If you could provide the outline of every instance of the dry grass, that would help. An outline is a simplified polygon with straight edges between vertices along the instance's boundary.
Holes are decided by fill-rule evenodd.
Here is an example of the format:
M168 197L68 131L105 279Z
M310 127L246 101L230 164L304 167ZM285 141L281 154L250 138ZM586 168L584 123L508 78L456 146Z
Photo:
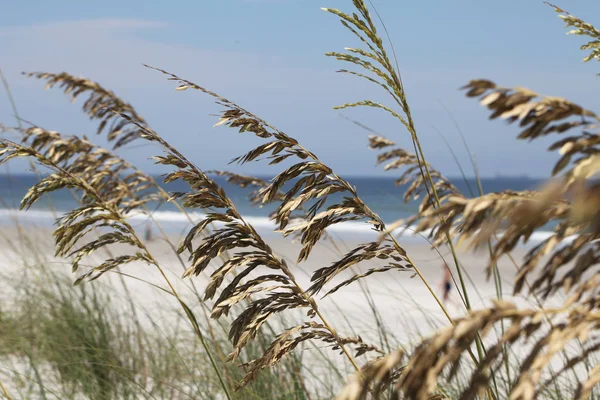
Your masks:
M415 152L399 148L388 138L369 136L369 147L380 152L376 160L387 170L402 170L397 185L410 183L403 200L422 198L417 216L388 226L360 197L355 188L296 140L243 107L203 87L164 70L151 67L177 83L176 91L195 90L213 97L222 109L217 125L255 134L265 142L233 160L241 165L253 161L266 161L279 171L270 181L220 171L232 183L252 189L250 197L254 205L275 204L273 219L281 236L298 238L302 247L293 263L278 256L213 178L160 135L128 104L97 83L66 74L27 74L59 86L74 99L81 94L89 94L82 111L99 122L98 133L105 132L116 149L136 139L157 143L164 152L153 159L170 170L163 182L184 181L189 189L168 195L156 181L112 152L98 147L84 137L69 137L37 127L22 130L22 143L0 139L0 164L17 157L28 157L51 172L30 189L20 206L26 210L47 193L68 189L77 192L81 206L61 216L54 233L57 256L69 259L80 282L97 279L109 271L137 261L151 265L161 273L170 295L176 298L208 356L226 398L234 398L230 373L221 374L222 362L240 362L244 375L234 384L237 391L257 380L261 371L275 367L301 345L312 341L338 351L356 371L339 399L392 398L530 399L549 396L547 387L569 375L575 399L594 398L593 386L600 381L600 369L591 365L599 346L597 333L600 324L598 282L600 220L598 202L600 187L592 182L600 168L596 114L562 98L542 96L524 88L503 88L488 80L473 80L464 87L467 97L478 97L494 118L502 118L521 127L520 139L531 139L578 130L582 132L556 141L550 148L563 154L551 173L553 180L538 191L492 193L466 197L427 160L415 127L395 56L389 56L375 21L363 0L352 0L357 13L349 14L327 8L364 46L327 54L360 70L340 70L378 85L393 101L393 107L369 99L346 104L337 108L372 107L392 115L406 128ZM317 294L334 295L341 288L378 273L393 274L415 272L448 318L448 326L418 345L386 354L378 346L339 332L319 306ZM217 361L190 306L181 298L164 269L126 218L133 210L149 214L148 203L174 201L182 212L200 208L206 217L191 228L176 250L185 269L183 279L208 274L209 284L196 297L213 320L226 321L232 348L228 355ZM519 308L500 299L487 309L473 310L455 245L490 246L489 273L494 272L495 262L549 222L558 222L552 236L531 250L518 270L514 291L541 297L540 308ZM428 235L434 246L447 246L453 255L458 289L468 314L458 320L451 317L415 262L408 255L392 231L406 224ZM379 234L379 239L340 253L338 260L313 272L309 287L302 287L295 275L320 241L329 240L327 228L351 221L362 221ZM553 6L574 33L593 39L581 49L591 51L586 60L598 59L598 30ZM80 271L93 252L118 248L99 265ZM558 291L569 297L560 308L545 307L542 300ZM294 315L294 325L273 333L273 318ZM450 395L445 390L461 374L469 381ZM266 336L273 338L257 352L248 349ZM341 281L341 274L350 270L354 275ZM571 235L578 235L574 241L564 242Z

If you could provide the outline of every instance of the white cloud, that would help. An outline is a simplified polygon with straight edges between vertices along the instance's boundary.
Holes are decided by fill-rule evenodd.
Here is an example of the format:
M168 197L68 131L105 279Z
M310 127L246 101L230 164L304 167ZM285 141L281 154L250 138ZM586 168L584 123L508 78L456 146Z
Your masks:
M223 167L230 159L249 148L252 139L249 135L231 136L233 132L210 130L215 120L207 113L216 111L206 101L206 97L195 93L173 93L174 86L158 73L144 68L142 62L171 71L236 100L277 123L302 130L307 142L323 143L322 133L318 129L330 130L331 121L339 122L331 107L339 102L340 91L348 95L363 86L349 86L345 79L334 79L334 69L320 69L294 65L294 61L273 54L248 53L223 50L218 51L187 45L181 45L146 39L140 33L146 30L160 30L170 28L161 22L129 19L103 19L99 20L73 21L0 29L0 52L3 56L0 65L11 84L23 115L46 127L68 133L90 132L90 126L77 110L66 102L58 91L44 92L42 82L20 76L20 71L40 71L57 72L64 71L96 80L135 105L160 132L168 133L177 144L203 148L207 134L212 135L211 148L215 151L201 154L211 169L218 161ZM4 96L0 96L0 122L10 122L10 108ZM148 165L144 156L133 154ZM198 108L199 103L209 107Z
M81 31L94 31L98 33L109 33L114 30L125 31L132 31L142 29L148 29L161 28L167 26L167 22L137 19L120 18L104 18L100 19L55 21L24 26L21 25L8 27L0 27L0 36L9 37L36 37L41 34L47 35L62 34L73 35L74 32Z
M0 65L6 73L15 76L21 71L68 71L74 74L86 76L114 86L137 87L158 83L155 73L145 70L141 65L145 63L172 70L189 78L202 78L209 82L224 83L231 87L247 88L259 86L276 89L286 85L286 91L309 91L311 87L318 88L323 84L324 77L332 74L333 70L322 70L294 65L289 61L276 55L238 52L226 49L214 50L188 45L181 45L146 39L139 33L150 30L164 30L170 27L163 22L131 19L97 19L91 20L58 22L28 26L19 26L0 29L0 52L3 56ZM19 80L16 85L29 85L23 80Z

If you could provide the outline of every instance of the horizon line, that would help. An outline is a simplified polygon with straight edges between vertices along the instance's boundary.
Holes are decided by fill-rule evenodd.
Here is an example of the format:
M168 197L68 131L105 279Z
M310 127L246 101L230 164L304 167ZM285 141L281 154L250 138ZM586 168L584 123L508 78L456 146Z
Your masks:
M482 175L478 178L485 179L504 179L508 178L510 179L514 178L535 180L544 179L550 179L549 177L524 174L516 175L518 174L501 174L497 173L496 175ZM347 174L341 173L341 175L350 178L382 178L397 179L397 177L383 174L373 174L369 175L357 174ZM21 172L17 173L0 173L0 177L4 178L11 176L17 177L20 176L36 176L36 174L32 172ZM239 175L261 178L271 178L274 176L265 174L240 173ZM447 179L462 179L466 177L468 179L477 179L477 176L465 175L467 176L455 175L447 175ZM155 177L167 174L150 173L149 175ZM210 176L215 176L215 173L206 173Z

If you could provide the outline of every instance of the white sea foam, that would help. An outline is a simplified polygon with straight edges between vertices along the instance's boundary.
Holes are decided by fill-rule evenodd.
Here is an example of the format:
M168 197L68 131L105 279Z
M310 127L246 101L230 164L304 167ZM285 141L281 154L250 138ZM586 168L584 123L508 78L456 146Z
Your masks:
M20 211L16 209L6 209L0 208L0 225L10 225L16 222L46 227L52 226L61 213L48 210L38 210ZM186 215L177 211L157 211L152 214L154 219L160 223L167 231L178 232L194 223L201 221L205 215L198 212L191 212ZM330 226L327 231L336 235L353 235L374 237L375 233L369 223L351 221ZM244 219L262 233L269 233L277 230L277 224L269 218L264 216L245 216ZM528 240L529 244L534 245L543 241L552 235L552 231L542 231L535 231ZM405 229L401 227L394 231L395 235L402 233L403 238L410 238L423 240L422 236L427 236L430 232L422 232L418 236L409 229ZM148 220L148 216L138 212L133 212L128 216L134 226ZM567 243L572 241L576 236L566 238ZM217 227L223 225L217 223Z

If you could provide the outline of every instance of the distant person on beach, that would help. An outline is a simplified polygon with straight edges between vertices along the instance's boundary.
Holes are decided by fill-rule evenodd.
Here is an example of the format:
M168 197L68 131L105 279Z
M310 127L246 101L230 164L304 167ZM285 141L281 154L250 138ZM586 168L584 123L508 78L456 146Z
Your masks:
M444 261L443 265L444 273L444 277L442 282L443 296L443 302L446 303L448 302L450 294L452 287L452 276L449 268L447 264Z
M152 229L151 224L149 221L146 225L145 234L145 240L148 242L152 240Z

